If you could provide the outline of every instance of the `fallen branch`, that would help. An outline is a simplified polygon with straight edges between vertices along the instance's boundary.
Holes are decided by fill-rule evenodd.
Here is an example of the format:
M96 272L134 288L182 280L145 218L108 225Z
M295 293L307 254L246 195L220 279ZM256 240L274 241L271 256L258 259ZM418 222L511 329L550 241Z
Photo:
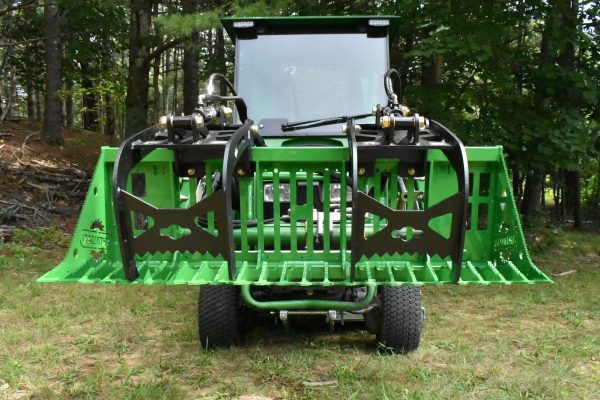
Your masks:
M333 386L337 386L339 381L335 380L330 380L328 381L306 381L302 382L303 386L308 387L320 387Z
M23 142L21 148L21 153L24 153L25 148L32 150L31 148L30 148L26 145L29 139L35 135L39 134L42 131L39 131L32 133L27 136Z
M11 237L16 227L8 225L0 225L0 243L4 243L8 241Z
M561 277L570 275L575 273L578 271L573 269L574 270L569 270L564 272L552 274L553 277Z

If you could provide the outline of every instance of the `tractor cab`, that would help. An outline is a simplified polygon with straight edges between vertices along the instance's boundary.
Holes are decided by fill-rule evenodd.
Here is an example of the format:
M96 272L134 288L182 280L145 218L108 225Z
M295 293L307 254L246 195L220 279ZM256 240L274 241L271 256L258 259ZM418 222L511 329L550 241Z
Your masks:
M389 69L388 44L388 32L391 22L396 22L396 18L375 19L371 18L315 17L311 19L304 18L234 19L224 19L223 23L229 35L235 42L235 91L247 102L249 115L260 124L271 125L263 119L272 120L298 121L320 119L333 116L363 114L377 104L385 102L386 96L382 80L383 74ZM334 127L311 129L320 133L342 135L340 123ZM369 115L364 121L374 122L374 117ZM262 130L262 135L274 135L268 130Z

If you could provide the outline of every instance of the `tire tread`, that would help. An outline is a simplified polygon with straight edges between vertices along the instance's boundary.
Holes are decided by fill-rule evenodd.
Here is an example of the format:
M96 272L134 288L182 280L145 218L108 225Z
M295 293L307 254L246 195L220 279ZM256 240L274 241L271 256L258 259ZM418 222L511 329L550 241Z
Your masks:
M207 285L200 288L198 307L198 326L200 346L205 348L226 347L239 344L241 340L238 317L239 301L239 288L234 286Z
M423 317L422 313L420 297L420 288L412 286L398 286L394 287L382 287L382 304L381 327L380 333L378 339L385 347L394 351L405 353L416 350L419 347L422 322Z

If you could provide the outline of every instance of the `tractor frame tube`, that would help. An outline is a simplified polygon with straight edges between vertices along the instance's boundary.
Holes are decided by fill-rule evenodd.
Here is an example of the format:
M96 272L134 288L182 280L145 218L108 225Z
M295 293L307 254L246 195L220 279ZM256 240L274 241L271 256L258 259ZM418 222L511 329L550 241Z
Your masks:
M367 287L367 292L365 296L362 300L356 302L348 301L306 299L288 300L258 301L252 295L250 285L241 285L241 296L245 303L252 308L263 311L284 310L327 310L346 311L350 312L362 310L369 306L373 300L377 292L377 287L372 285Z

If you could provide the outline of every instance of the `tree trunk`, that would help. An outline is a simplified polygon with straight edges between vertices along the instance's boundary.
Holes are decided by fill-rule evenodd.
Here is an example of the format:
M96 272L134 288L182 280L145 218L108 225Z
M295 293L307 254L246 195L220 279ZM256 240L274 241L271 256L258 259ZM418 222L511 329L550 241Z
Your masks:
M594 203L592 204L600 205L600 155L597 159L598 170L595 178L596 180L596 186L595 190Z
M104 100L103 96L101 96L97 104L97 109L98 117L97 124L94 125L94 130L98 132L99 133L103 133L105 129L105 109Z
M104 133L111 136L114 136L116 132L116 122L115 107L113 97L109 92L104 95L104 99L106 114L106 122L104 126Z
M67 127L72 128L74 123L74 114L73 95L72 90L73 92L73 82L71 79L67 79L65 83L65 110L66 108L65 116L65 122Z
M161 64L162 56L154 57L152 68L152 81L153 95L152 108L153 112L152 117L152 123L157 123L161 114L161 99L159 87L160 66ZM158 16L159 10L159 2L156 2L153 7L152 13L154 17ZM156 35L159 35L158 26L155 30Z
M560 23L563 34L560 37L563 41L558 59L558 64L565 70L569 72L575 73L576 69L576 45L578 38L578 22L579 0L559 0L555 6L559 9ZM581 210L581 174L579 164L573 170L564 170L565 192L564 197L566 208L566 212L573 215L574 224L573 225L575 229L583 229L583 220ZM573 111L573 114L577 114L579 107L571 102L567 95L557 99L564 109Z
M27 112L28 120L31 121L35 120L35 105L34 94L34 90L33 85L29 84L26 89L27 99Z
M207 57L209 60L213 58L214 53L213 34L213 30L212 28L208 30L207 41L207 45L208 57Z
M543 174L538 171L535 171L527 175L526 180L521 207L521 212L526 223L530 224L533 218L539 211ZM548 10L544 22L544 28L540 44L539 66L538 67L539 71L543 71L553 64L552 55L552 39L554 24L554 15L552 10ZM551 100L546 82L542 79L538 79L535 83L535 107L538 112L543 115L548 114Z
M216 31L215 56L217 63L217 72L221 73L227 77L226 63L225 58L225 51L224 32L223 28L217 28ZM220 89L219 94L226 95L226 87L225 83L220 80Z
M44 7L45 35L46 88L45 105L44 121L41 133L42 138L51 144L60 145L64 144L61 122L61 101L59 97L59 93L62 87L61 59L62 55L60 39L60 17L58 7L56 3L45 2Z
M169 109L168 103L169 95L168 74L170 63L170 50L166 50L164 53L164 63L162 75L162 84L163 88L162 93L162 114L165 115L168 113L168 107Z
M520 173L519 168L515 166L515 167L512 168L512 189L515 202L518 208L519 203L521 199L521 177Z
M540 204L543 210L546 206L545 191L546 193L545 179L542 180L541 191L541 195Z
M40 88L36 88L35 90L35 94L36 102L35 100L36 114L36 120L37 122L41 122L43 117L42 106L42 91Z
M154 60L152 72L153 72L152 77L153 99L153 117L152 122L156 123L159 119L160 116L161 102L159 87L159 83L160 67L161 57L156 57Z
M6 107L0 114L0 123L4 122L5 118L12 116L13 106L15 94L16 84L16 70L14 67L10 67L9 77L10 83L8 88L8 92L6 96Z
M173 70L174 74L173 81L173 86L172 109L172 113L177 115L178 111L177 103L178 97L178 69L179 65L178 60L178 50L176 47L173 51Z
M427 61L423 69L422 81L423 85L431 88L439 86L442 82L442 77L444 60L443 55L439 54L433 54Z
M127 84L127 94L125 103L126 109L125 136L130 136L145 128L147 123L148 111L149 72L150 68L149 59L149 48L151 25L151 17L153 0L131 0L131 6L129 40L129 64Z
M553 189L554 209L555 219L558 221L560 218L559 212L560 196L560 187L557 182L555 178L553 180Z
M565 210L568 215L572 214L573 216L574 223L573 225L575 229L583 229L583 220L581 210L581 174L579 170L564 170L564 193L563 200L565 204Z
M412 51L414 47L415 33L414 31L410 30L404 38L404 48L397 53L403 54L402 58L402 62L400 70L401 82L400 93L398 94L400 103L403 103L403 101L409 81L410 62L409 58L404 56Z
M539 172L535 171L527 175L523 195L521 206L521 213L522 213L524 222L529 226L532 222L538 209L539 211L541 200L540 202L543 179L544 175Z
M87 130L94 130L98 123L98 106L93 83L89 75L90 73L88 64L82 61L81 66L82 77L81 86L83 90L82 102L82 106L84 109L82 117L83 123L83 128Z
M422 64L420 81L425 90L423 92L422 105L419 111L426 115L436 115L441 117L444 110L438 94L440 84L442 83L442 79L444 60L444 55L437 52L428 57L422 57L421 64ZM430 38L438 28L443 19L428 25L423 32L423 38ZM423 9L423 13L431 12L437 15L441 15L442 9L449 9L449 4L444 4L444 2L437 2L439 10L429 10L429 7Z
M183 68L183 111L187 116L194 112L198 101L199 89L198 74L199 52L198 46L199 36L198 32L193 32L189 40L184 43ZM198 0L183 0L183 13L190 14L196 12L198 8Z
M98 106L95 94L90 91L93 90L93 85L91 81L85 78L84 78L81 83L82 88L87 91L82 95L82 106L84 110L82 117L83 124L83 128L87 130L94 130L98 123Z
M12 47L8 46L9 47L5 47L4 51L0 60L0 78L2 79L6 79L3 75L5 71L5 68L9 60L9 58ZM0 122L2 121L4 117L5 111L2 106L3 101L2 100L2 94L3 96L2 89L3 89L0 85ZM8 102L8 98L6 101Z

